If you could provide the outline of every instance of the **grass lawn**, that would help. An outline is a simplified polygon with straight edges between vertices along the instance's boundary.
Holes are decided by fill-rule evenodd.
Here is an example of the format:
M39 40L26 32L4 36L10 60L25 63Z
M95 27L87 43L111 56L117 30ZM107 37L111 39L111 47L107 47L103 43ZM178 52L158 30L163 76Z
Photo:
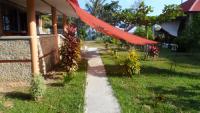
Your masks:
M0 112L7 113L83 113L84 109L84 102L85 82L85 77L87 67L86 63L88 63L86 61L82 61L79 69L75 76L73 78L67 85L63 86L61 82L59 82L56 84L47 86L47 91L45 96L44 99L39 102L31 101L30 96L27 92L27 90L22 91L18 92L12 92L7 94L0 99Z
M104 51L100 54L105 65L110 84L112 85L115 94L121 106L122 113L184 113L200 113L200 57L192 55L176 54L171 52L167 50L161 50L160 58L156 60L141 61L142 65L141 75L130 78L126 76L122 76L122 71L119 65L116 64L114 58L111 54ZM176 69L172 68L173 71L170 70L172 61L176 61ZM127 54L127 52L119 52L119 54Z

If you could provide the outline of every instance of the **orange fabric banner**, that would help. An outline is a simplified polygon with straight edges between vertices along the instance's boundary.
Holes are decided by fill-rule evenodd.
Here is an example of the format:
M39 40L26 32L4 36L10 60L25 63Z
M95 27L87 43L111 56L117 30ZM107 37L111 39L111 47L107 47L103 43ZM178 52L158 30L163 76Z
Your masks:
M80 8L78 3L77 0L67 0L74 9L77 14L83 22L84 22L96 30L106 35L108 35L114 38L121 39L126 41L132 44L139 45L153 44L157 44L157 42L155 41L150 40L134 35L130 34L127 32L125 32L105 22L95 17L84 10Z

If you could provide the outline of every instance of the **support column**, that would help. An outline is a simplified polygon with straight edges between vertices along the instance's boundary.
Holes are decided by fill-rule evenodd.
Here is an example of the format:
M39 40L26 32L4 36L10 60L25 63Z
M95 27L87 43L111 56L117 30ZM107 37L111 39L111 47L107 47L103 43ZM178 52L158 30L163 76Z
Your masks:
M63 32L67 32L67 18L63 13Z
M38 51L37 42L38 44L37 35L36 21L35 14L36 16L35 9L35 0L27 0L27 11L28 27L28 35L32 36L31 37L31 53L32 57L31 55L32 59L32 71L33 75L35 74L39 74L40 70L39 72L39 62Z
M41 15L36 18L37 20L36 19L37 25L37 30L38 34L43 34L42 23L43 25L42 20L42 19Z
M55 56L54 54L55 58L54 60L56 65L57 64L59 63L59 57L60 59L59 55L60 56L59 52L58 43L58 37L57 22L57 17L56 8L55 7L51 7L52 17L52 21L53 33L55 36L54 42L55 52Z

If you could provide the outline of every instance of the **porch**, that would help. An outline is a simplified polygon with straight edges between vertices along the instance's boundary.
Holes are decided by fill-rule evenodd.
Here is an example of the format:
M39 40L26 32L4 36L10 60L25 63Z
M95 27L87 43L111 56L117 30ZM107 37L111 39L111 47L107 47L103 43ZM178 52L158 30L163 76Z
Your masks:
M55 1L53 0L7 0L5 1L0 1L0 52L0 81L2 82L6 81L7 82L30 81L33 75L41 73L45 74L54 67L58 63L60 59L59 52L59 48L61 47L63 38L58 32L58 16L63 16L63 29L67 25L66 20L67 17L77 17L75 13L68 3L64 0ZM41 15L47 15L51 16L52 22L52 27L50 33L44 33L42 30L42 22Z

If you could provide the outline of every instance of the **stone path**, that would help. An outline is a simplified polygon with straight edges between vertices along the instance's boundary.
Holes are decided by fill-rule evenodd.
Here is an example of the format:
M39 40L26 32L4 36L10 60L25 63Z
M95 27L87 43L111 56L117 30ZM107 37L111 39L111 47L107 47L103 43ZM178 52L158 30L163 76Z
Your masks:
M86 105L85 106L85 113L120 113L120 107L117 101L112 92L112 89L107 80L105 69L100 56L98 52L97 48L88 48L87 54L88 62L87 80L87 84L85 94Z

